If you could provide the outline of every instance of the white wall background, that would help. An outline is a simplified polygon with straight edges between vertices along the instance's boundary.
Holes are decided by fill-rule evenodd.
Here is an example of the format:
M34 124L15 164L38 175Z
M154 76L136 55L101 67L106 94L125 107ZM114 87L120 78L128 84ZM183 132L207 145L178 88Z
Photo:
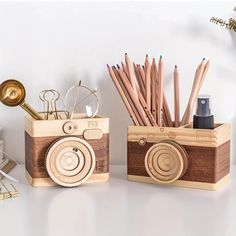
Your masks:
M236 135L235 127L236 123L236 33L231 33L225 29L212 24L208 21L213 15L227 19L232 16L236 16L232 9L236 4L232 2L210 2L86 2L70 2L66 3L48 2L24 2L0 3L0 81L13 77L22 81L27 90L27 101L40 111L43 107L38 97L39 92L44 89L53 88L59 90L63 96L66 91L77 80L82 79L84 84L99 88L101 100L101 113L110 117L111 129L111 157L112 163L126 163L126 133L127 127L131 122L127 112L106 70L106 64L115 64L120 62L125 52L136 62L142 63L146 53L157 58L162 53L165 63L165 87L169 101L172 105L172 72L174 65L178 64L181 76L182 112L186 105L186 101L189 95L194 72L196 67L203 57L209 58L211 62L210 70L201 92L211 94L213 101L213 111L217 122L232 122L234 140ZM19 108L8 108L0 103L0 124L4 129L3 137L6 143L6 149L9 153L20 161L24 161L24 112ZM233 149L236 145L233 140Z

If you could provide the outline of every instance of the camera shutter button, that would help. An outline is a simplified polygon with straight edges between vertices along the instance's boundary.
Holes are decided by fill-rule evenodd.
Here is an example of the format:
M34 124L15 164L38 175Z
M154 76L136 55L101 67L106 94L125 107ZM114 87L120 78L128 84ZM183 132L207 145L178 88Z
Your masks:
M144 146L147 142L148 141L144 138L141 138L141 140L140 138L138 142L140 146Z
M168 134L168 137L171 139L175 139L176 137L176 133L172 131L171 130Z
M62 128L64 133L67 134L73 134L77 129L77 125L73 122L71 121L67 121L69 122L64 123L63 128Z

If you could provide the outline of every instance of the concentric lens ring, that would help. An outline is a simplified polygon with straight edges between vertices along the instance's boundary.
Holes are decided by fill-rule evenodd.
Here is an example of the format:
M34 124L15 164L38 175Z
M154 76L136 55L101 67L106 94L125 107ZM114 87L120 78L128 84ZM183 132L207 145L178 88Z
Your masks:
M45 163L46 168L49 175L53 181L62 186L67 187L73 187L78 186L86 181L93 172L95 167L95 155L93 150L91 146L87 142L82 139L75 137L66 137L68 138L63 138L56 141L50 146L46 154Z
M163 141L156 144L151 147L146 154L145 159L145 167L149 175L156 181L160 183L170 183L175 181L184 175L187 169L188 163L187 157L187 153L183 147L176 143L172 141L166 140L168 141Z

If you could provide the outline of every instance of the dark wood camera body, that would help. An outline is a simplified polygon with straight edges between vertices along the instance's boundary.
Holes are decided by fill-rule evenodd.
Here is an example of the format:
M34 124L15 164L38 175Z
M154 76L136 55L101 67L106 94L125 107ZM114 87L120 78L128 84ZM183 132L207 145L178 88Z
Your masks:
M189 126L178 128L167 128L145 127L129 127L128 132L128 147L127 145L128 153L128 179L132 181L152 183L157 183L149 175L145 166L145 156L151 146L159 142L166 140L171 140L181 145L186 150L188 158L188 167L186 173L176 181L170 184L172 185L212 190L216 189L225 183L229 179L230 167L230 126L227 124L218 125L214 130L201 130L193 129Z
M49 120L37 121L27 117L25 121L25 159L26 177L32 186L50 186L57 185L50 179L45 166L45 156L49 147L56 141L68 137L77 137L86 141L92 148L95 154L96 163L95 168L92 174L86 182L86 183L97 182L106 182L109 178L109 119L101 117L88 119L74 119L70 121L66 120ZM64 132L63 128L66 122L74 122L77 128L74 133L68 135ZM84 135L86 131L92 132L93 136ZM95 134L99 130L99 135Z

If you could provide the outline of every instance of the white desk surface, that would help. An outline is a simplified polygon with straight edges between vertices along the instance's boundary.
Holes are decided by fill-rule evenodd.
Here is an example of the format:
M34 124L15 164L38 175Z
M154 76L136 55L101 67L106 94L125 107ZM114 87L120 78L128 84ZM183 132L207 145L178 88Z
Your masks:
M21 236L88 236L92 235L113 236L139 235L148 236L156 235L165 236L173 235L178 236L236 236L236 166L232 167L231 181L227 186L218 191L210 191L189 189L174 187L167 187L149 184L130 182L126 180L126 166L111 166L111 177L109 182L97 184L88 184L77 188L69 189L58 187L34 188L28 185L24 178L24 166L19 166L11 172L25 184L15 184L20 192L20 197L10 200L0 201L0 235Z

